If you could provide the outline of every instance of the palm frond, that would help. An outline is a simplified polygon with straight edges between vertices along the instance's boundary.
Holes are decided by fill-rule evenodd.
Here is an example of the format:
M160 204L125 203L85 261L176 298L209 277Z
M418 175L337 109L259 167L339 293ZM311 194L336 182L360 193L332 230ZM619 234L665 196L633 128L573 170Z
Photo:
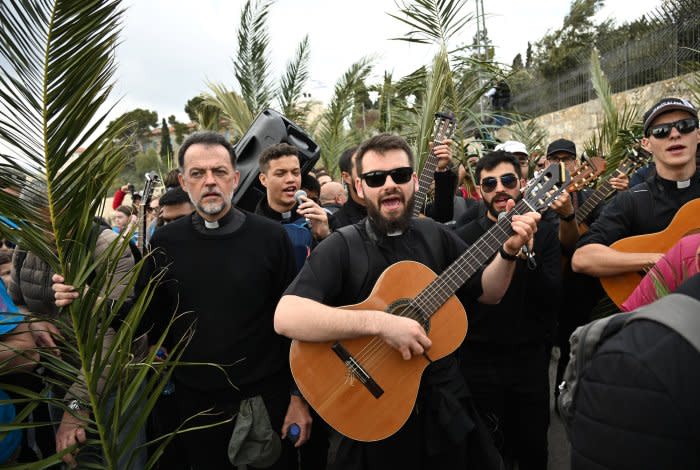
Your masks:
M0 187L20 190L0 192L0 213L17 223L17 230L0 223L0 234L44 260L52 271L62 273L68 282L84 294L51 321L62 334L61 357L41 348L37 348L58 398L51 399L30 390L14 389L32 403L49 402L67 411L66 392L76 386L85 388L91 415L83 425L99 437L91 443L100 450L102 466L116 469L128 448L116 443L134 441L134 420L141 427L164 383L164 376L146 377L145 369L170 367L170 359L155 367L152 353L140 367L134 363L134 343L136 330L157 282L155 278L147 284L123 319L117 317L117 313L133 290L143 262L137 264L128 273L117 275L119 264L129 248L129 237L117 237L101 255L94 254L99 230L95 230L94 218L104 198L126 161L125 147L118 138L126 123L118 122L100 134L95 131L104 123L109 111L102 109L112 88L115 68L114 55L124 11L119 0L8 0L0 3L0 121ZM38 467L60 462L61 453L37 463ZM117 397L117 405L107 414L105 403L108 397ZM144 402L141 416L133 416L135 403ZM24 428L28 423L16 422L9 427ZM87 147L79 157L74 156L78 147ZM109 326L121 324L115 335Z
M270 82L270 65L267 53L269 42L269 36L266 22L272 2L262 2L258 0L247 0L241 13L238 35L238 52L234 60L234 73L241 90L241 95L252 115L256 115L264 109L269 107L273 94Z
M252 110L248 105L246 100L235 92L230 90L224 84L207 83L208 87L212 94L210 95L205 95L204 105L213 106L221 111L221 115L227 122L228 127L232 130L232 140L234 141L243 135L253 122L254 114Z
M609 83L601 68L598 51L594 49L591 54L591 78L592 84L603 110L603 118L590 140L584 145L586 153L590 156L600 156L605 158L607 163L605 175L612 174L631 147L638 143L641 134L637 134L640 126L635 126L638 114L638 109L636 105L629 106L626 102L621 110L615 105Z
M415 135L407 134L414 144L414 153L417 159L416 169L421 169L430 150L429 146L434 128L434 114L445 110L445 105L452 82L452 73L450 67L448 54L444 47L439 52L435 57L426 76L426 86L422 101L418 104L415 116L417 120L414 127L416 131Z
M363 83L370 72L372 67L370 58L363 58L349 67L335 85L334 94L328 107L324 113L319 126L317 140L323 151L321 158L326 169L336 178L339 174L337 160L340 154L347 146L352 144L345 139L347 132L346 123L353 109L354 101L354 96L359 84Z
M464 15L466 0L396 0L395 4L399 10L399 14L388 14L408 26L412 29L403 37L392 39L423 44L433 43L446 48L450 40L462 30L467 23L471 21L472 15Z
M298 101L302 93L304 87L309 77L309 67L310 48L308 35L306 35L299 44L292 60L288 63L284 74L281 79L278 94L278 98L279 104L282 114L291 120L297 122L307 114L299 109Z

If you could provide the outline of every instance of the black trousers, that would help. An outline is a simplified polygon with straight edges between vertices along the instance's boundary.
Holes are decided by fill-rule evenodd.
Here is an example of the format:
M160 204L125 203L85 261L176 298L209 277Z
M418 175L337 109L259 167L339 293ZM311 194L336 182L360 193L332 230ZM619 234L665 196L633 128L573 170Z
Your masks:
M539 345L510 346L506 347L467 344L462 346L461 368L470 389L480 415L492 432L496 444L506 461L518 462L520 470L546 470L548 460L547 431L549 424L549 348L543 344Z

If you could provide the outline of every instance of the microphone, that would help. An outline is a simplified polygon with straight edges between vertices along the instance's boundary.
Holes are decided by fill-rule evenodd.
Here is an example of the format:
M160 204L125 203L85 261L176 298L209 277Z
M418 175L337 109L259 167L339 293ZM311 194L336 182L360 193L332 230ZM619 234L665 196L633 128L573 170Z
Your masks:
M305 201L302 201L301 197L305 198L307 197L307 193L303 190L300 189L295 192L294 197L295 200L298 205L300 205Z
M530 250L528 245L526 242L521 248L522 253L527 257L527 265L530 270L534 270L537 268L537 264L533 254ZM498 220L499 222L507 217L507 212L501 212L498 216Z
M300 198L307 198L307 193L303 190L300 189L295 192L294 196L295 202L296 200L297 205L301 205L304 201ZM305 218L306 223L310 225L311 224L311 220L309 218Z

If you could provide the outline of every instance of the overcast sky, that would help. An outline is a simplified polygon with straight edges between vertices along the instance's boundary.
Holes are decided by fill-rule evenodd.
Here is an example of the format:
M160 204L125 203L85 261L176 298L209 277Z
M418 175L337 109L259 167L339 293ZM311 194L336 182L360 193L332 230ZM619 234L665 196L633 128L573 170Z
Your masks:
M201 0L195 1L151 0L129 0L121 43L116 54L119 64L115 97L122 99L111 116L139 107L157 111L160 118L173 114L183 121L188 120L183 108L187 100L205 90L207 80L234 86L232 57L236 49L236 31L243 0ZM331 96L334 83L350 65L364 56L370 55L376 58L372 82L378 82L385 70L393 72L395 80L429 62L435 50L432 46L415 45L388 39L406 34L408 28L386 14L398 10L393 0L277 0L271 9L269 20L271 61L276 79L305 34L309 33L311 55L310 80L306 91L316 98L325 101ZM496 59L509 64L518 52L524 55L528 41L534 42L548 31L559 28L571 2L560 0L483 0L488 33L496 48ZM597 18L613 18L619 23L636 18L657 6L661 0L636 0L632 9L628 1L609 0ZM473 22L456 42L470 42L476 28ZM465 5L469 12L475 12L475 0L468 0Z

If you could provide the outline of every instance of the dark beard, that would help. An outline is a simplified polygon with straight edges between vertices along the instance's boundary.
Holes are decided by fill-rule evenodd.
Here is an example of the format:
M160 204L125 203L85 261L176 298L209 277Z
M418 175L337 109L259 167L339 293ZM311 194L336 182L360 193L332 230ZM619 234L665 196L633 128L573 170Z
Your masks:
M413 194L406 202L404 212L397 219L390 221L382 217L377 206L372 202L366 201L367 214L373 228L378 235L385 236L390 233L400 232L403 233L408 227L412 218L413 211L415 203L414 196Z
M503 192L497 194L492 198L490 202L488 202L484 201L485 204L489 213L496 219L498 219L499 213L494 208L493 202L497 196L501 195L505 195L509 197L510 199L514 199L516 203L522 199L522 194L517 194L519 195L514 198L512 197L508 194Z

